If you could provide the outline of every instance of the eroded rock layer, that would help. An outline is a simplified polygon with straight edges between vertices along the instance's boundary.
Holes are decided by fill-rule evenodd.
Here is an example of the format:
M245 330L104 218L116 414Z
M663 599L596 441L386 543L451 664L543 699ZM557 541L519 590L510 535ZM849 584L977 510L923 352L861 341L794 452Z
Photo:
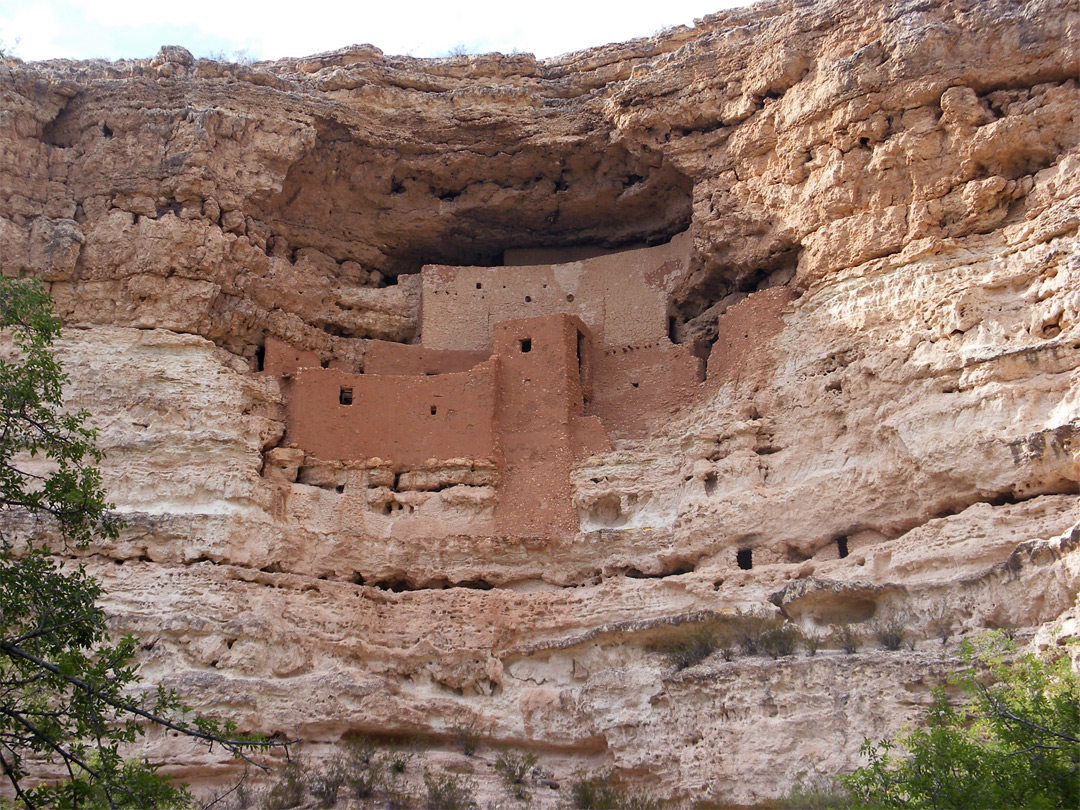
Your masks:
M0 271L42 275L67 326L61 352L71 377L69 401L95 414L110 495L129 522L119 541L94 547L83 562L103 581L114 626L143 638L144 674L247 729L301 736L316 755L354 734L423 735L449 761L456 728L478 728L486 741L537 751L556 781L612 767L661 795L750 803L783 793L792 783L853 768L863 738L889 735L917 716L956 660L937 637L1003 627L1053 643L1053 628L1075 612L1080 570L1077 500L1080 460L1080 12L1070 0L822 3L762 3L649 38L542 61L521 54L425 60L386 56L368 46L275 63L222 65L167 47L153 61L0 63ZM424 333L423 265L483 266L446 277L482 285L530 278L566 285L599 252L685 244L685 259L648 278L668 334L626 347L603 343L562 409L561 485L543 490L559 523L507 532L499 504L537 494L505 483L529 477L527 445L511 457L504 431L475 457L346 458L307 450L290 435L290 394L305 375L448 374L498 377L501 357L481 340L454 335L474 355L441 355ZM740 623L739 610L815 633L902 617L914 650L841 652L827 640L816 656L710 658L679 673L653 648L700 622ZM152 751L191 781L219 780L236 765L152 739ZM308 360L272 372L262 366L274 345ZM664 388L652 400L610 381ZM576 444L575 421L589 419L590 441ZM365 407L342 382L340 406ZM668 386L673 362L692 376ZM476 775L498 784L481 758Z

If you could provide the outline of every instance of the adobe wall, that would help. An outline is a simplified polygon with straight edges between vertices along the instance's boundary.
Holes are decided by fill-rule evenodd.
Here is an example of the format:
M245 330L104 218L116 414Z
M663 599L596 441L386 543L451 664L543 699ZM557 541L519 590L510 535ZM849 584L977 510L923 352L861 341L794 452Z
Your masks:
M291 372L301 368L321 368L320 358L317 352L295 348L286 343L271 336L266 336L264 345L263 372L275 376L280 376L287 372Z
M387 375L435 375L467 371L491 357L490 351L445 351L416 345L375 340L370 343L365 358L364 370L366 374Z
M599 346L614 347L668 342L666 280L687 270L692 242L688 231L660 246L609 254L563 264L513 267L454 267L430 264L422 271L421 342L427 348L462 350L489 350L496 325L505 321L564 313L576 316L587 326Z
M586 407L586 413L597 415L612 438L629 439L645 438L677 414L701 392L705 366L690 345L658 346L613 348L601 350L595 360L595 381L591 398Z
M550 536L577 531L579 518L571 500L570 471L579 455L611 448L599 420L583 414L583 377L587 373L583 362L592 351L587 326L573 316L548 316L501 323L494 328L493 343L498 366L496 424L501 452L500 488L494 515L500 531L527 536Z
M493 429L496 383L496 363L489 361L467 372L429 376L392 376L348 373L337 369L301 368L282 380L286 401L288 441L318 458L330 461L362 460L377 457L402 465L419 465L433 458L492 459L496 453ZM344 391L350 392L351 404L343 404Z

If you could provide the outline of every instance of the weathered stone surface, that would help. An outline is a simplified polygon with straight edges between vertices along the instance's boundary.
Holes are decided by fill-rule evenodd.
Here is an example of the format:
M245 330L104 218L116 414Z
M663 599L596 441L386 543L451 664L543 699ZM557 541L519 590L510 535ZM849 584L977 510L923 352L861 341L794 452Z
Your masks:
M853 767L863 737L890 734L915 717L956 661L937 635L944 620L960 635L1005 626L1047 648L1076 630L1080 390L1080 53L1080 12L1068 0L955 0L877 3L775 2L713 15L694 28L541 62L524 55L417 60L362 47L277 63L222 65L167 48L155 60L112 63L0 63L0 271L43 275L67 324L62 350L72 406L90 409L101 431L107 487L130 527L84 559L106 587L113 625L144 638L145 674L253 730L304 736L317 756L351 732L429 736L435 761L451 762L454 728L474 723L488 740L532 748L563 783L581 768L615 767L661 794L747 803L781 794L794 781ZM287 445L285 384L257 371L269 337L345 374L362 371L371 339L418 343L423 264L508 265L476 275L483 284L550 250L658 244L689 228L689 263L661 283L678 351L711 345L707 379L685 396L658 398L664 418L626 421L611 450L575 463L566 490L580 530L507 536L496 531L501 472L486 459L326 459ZM740 608L824 634L831 624L905 616L916 650L864 650L849 658L827 643L817 657L710 659L679 674L648 648L694 618L728 622ZM152 737L152 749L192 781L214 781L235 766ZM490 798L503 800L488 757L474 766Z

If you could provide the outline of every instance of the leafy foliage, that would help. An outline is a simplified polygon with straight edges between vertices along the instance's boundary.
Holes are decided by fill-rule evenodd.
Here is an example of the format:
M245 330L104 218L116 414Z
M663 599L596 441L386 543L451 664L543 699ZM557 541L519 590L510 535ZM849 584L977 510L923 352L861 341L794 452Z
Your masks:
M155 723L238 753L255 741L232 738L235 727L199 717L188 721L176 695L160 689L134 701L128 692L139 681L133 661L137 641L129 635L113 642L108 633L105 614L96 604L102 589L81 567L62 567L43 538L52 535L68 546L83 547L95 537L116 538L121 524L111 516L96 463L102 460L85 412L67 413L62 410L63 370L50 350L61 326L52 313L50 299L38 281L0 278L0 327L11 336L11 349L0 358L0 774L8 781L19 803L27 807L162 807L187 805L189 794L160 777L145 762L125 760L122 748L142 734L146 723ZM29 764L41 758L60 766L66 779L28 786Z
M899 741L907 756L894 754L895 742L864 743L868 764L842 779L860 807L893 808L967 808L982 807L1073 808L1080 806L1080 681L1065 655L1051 662L1029 654L1010 659L1011 642L998 633L979 643L966 642L961 650L969 667L954 680L970 698L963 706L953 707L942 689L936 692L926 719L926 727L913 731Z

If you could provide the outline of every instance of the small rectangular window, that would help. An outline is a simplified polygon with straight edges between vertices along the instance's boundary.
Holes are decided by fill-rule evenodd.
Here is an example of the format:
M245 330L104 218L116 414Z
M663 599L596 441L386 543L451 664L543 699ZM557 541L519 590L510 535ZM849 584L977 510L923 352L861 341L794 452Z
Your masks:
M531 351L532 345L530 338L520 339L520 351L523 353L527 353Z
M339 394L339 403L342 405L353 405L353 389L342 387Z

